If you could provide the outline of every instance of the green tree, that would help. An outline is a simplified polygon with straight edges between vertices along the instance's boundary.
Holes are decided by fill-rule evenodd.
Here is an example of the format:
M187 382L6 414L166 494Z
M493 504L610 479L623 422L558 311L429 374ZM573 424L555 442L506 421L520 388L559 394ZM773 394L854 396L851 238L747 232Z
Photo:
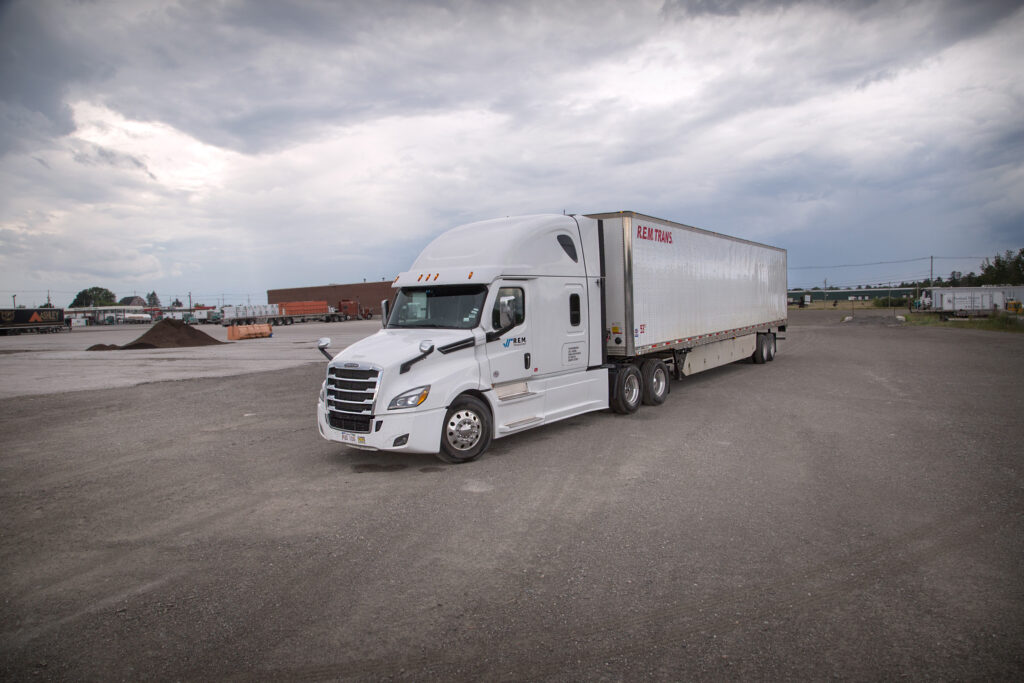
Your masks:
M982 264L982 272L977 278L977 285L1024 285L1024 247L1015 254L1009 249L1002 254L998 254L990 261L987 257Z
M158 296L155 291L153 291L146 295L147 306L152 307L160 307L161 305L160 300Z
M115 305L117 299L115 294L106 288L98 287L92 287L80 291L72 302L70 307L90 307Z

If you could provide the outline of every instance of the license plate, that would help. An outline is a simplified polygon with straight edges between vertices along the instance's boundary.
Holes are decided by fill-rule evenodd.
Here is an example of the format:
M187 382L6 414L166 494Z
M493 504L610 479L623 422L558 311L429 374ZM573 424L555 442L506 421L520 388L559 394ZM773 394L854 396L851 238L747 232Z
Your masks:
M345 442L361 444L366 444L365 436L347 432L340 432L341 441Z

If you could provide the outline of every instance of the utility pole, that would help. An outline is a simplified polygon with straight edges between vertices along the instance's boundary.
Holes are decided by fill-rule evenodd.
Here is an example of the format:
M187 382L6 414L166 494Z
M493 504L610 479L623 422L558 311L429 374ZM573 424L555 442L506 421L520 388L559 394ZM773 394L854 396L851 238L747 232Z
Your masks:
M930 269L929 282L929 286L932 286L933 284L934 256L930 256Z
M189 307L190 311L193 307L192 304L192 296L190 291L188 292L189 302Z
M827 310L827 279L825 277L823 287L823 310Z

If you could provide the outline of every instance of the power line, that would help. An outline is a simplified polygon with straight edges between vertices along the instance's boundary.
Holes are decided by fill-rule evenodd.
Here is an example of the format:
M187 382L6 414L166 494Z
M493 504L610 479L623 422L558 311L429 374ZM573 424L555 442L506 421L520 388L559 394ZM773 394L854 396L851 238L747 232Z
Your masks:
M980 260L989 257L971 256L936 256L932 257L927 256L915 258L900 260L881 261L868 263L832 265L828 266L819 265L811 266L789 266L788 270L830 269L835 268L864 267L868 266L898 264L909 263L928 260L931 258L949 260L964 260L973 259Z

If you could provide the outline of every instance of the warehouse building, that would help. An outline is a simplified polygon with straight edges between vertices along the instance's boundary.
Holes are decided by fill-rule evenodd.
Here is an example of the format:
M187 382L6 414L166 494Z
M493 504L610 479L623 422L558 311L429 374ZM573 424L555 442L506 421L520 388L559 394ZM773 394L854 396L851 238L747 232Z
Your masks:
M391 286L392 281L377 281L348 284L340 284L267 290L267 304L274 304L293 301L326 301L329 306L337 307L339 301L344 300L356 301L362 307L370 309L375 317L381 314L381 300L392 300L395 293Z
M790 289L787 294L789 303L797 303L806 296L810 296L812 301L825 301L829 302L840 301L869 301L882 298L914 298L920 294L920 288L910 287L876 287L872 288L850 289L831 289L827 290L815 289Z

